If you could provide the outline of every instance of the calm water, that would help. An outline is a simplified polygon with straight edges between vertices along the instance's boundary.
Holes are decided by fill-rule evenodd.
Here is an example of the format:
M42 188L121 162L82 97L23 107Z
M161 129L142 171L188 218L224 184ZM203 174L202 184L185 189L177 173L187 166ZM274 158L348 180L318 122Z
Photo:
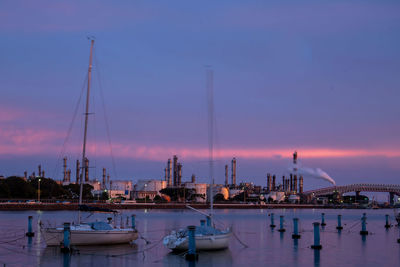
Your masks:
M252 266L260 265L297 266L400 266L400 246L397 242L400 230L394 226L387 231L384 227L386 214L390 215L391 223L394 224L393 210L216 210L216 221L226 226L233 226L236 237L232 236L229 250L214 252L200 252L199 261L194 264L186 262L183 256L170 253L162 244L162 237L172 229L184 227L191 224L198 225L202 215L191 211L173 211L155 210L135 211L123 211L124 215L137 214L137 227L142 237L132 245L85 247L79 247L71 256L60 253L58 248L46 248L38 230L37 221L60 223L76 219L76 212L63 211L49 212L32 211L10 212L0 212L0 263L9 266L145 266ZM309 247L313 242L313 229L312 222L321 220L321 212L325 212L327 226L321 230L321 243L324 248L320 251L315 251ZM27 226L27 218L30 214L34 216L35 237L30 241L24 236ZM296 241L292 239L293 217L299 217L301 239ZM371 233L363 239L359 233L361 227L360 220L363 212L367 213L367 230ZM337 214L343 214L342 223L344 227L340 234L336 231ZM279 234L279 215L284 215L286 232ZM275 212L276 230L270 230L270 212ZM97 214L90 217L90 220L107 218L107 214ZM238 239L249 247L244 247Z

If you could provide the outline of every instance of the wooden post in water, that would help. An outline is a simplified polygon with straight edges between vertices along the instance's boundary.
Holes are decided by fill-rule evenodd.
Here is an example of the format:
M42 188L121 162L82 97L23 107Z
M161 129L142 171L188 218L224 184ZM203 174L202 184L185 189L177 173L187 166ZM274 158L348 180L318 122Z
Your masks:
M285 232L284 225L283 226L284 221L284 217L282 214L280 217L280 229L277 231L281 232Z
M341 219L342 215L339 214L337 218L337 222L338 222L336 229L338 230L342 230L343 228L341 223Z
M295 239L300 239L301 237L300 233L299 235L298 225L298 221L299 219L297 218L293 218L294 231L292 235L292 238Z
M313 223L314 229L314 245L311 246L312 249L316 249L318 250L322 249L322 245L320 243L320 230L319 228L320 224L319 222L315 222Z
M360 235L368 235L368 231L366 229L366 213L363 213L363 215L361 219L362 223L362 228L360 232Z
M271 213L270 216L271 224L270 222L270 227L273 228L275 227L274 220L274 213Z
M34 232L32 230L32 221L33 217L32 216L28 216L28 233L27 231L26 236L31 237L35 236L34 235Z
M70 251L70 223L66 222L65 224L64 222L64 231L63 242L61 248L61 252L66 253Z
M185 257L187 261L194 261L198 259L198 255L196 253L196 247L195 236L195 232L196 226L189 226L187 227L188 231L188 252Z

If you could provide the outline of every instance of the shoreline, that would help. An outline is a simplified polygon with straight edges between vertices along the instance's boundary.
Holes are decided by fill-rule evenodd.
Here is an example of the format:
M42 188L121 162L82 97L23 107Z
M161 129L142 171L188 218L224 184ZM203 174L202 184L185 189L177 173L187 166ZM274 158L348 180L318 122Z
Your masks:
M335 206L331 206L312 204L242 204L238 203L228 204L214 204L214 209L364 209L359 207ZM69 204L51 203L36 203L32 204L24 203L10 203L4 204L3 202L0 206L0 211L38 210L52 211L69 210L78 210L78 204L73 203ZM114 210L135 209L158 209L162 210L169 209L187 209L186 204L180 203L157 204L151 203L118 204L98 203L84 203L87 205L94 207L105 208ZM190 204L190 206L196 209L210 209L210 204ZM382 209L391 209L391 206L386 208L379 208Z

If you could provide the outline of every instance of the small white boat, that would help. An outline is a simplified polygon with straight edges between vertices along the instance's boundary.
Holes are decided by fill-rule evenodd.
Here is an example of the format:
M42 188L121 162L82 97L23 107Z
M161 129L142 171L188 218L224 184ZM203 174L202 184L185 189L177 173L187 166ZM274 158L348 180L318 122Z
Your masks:
M127 229L114 227L108 222L103 222L81 223L81 210L89 212L101 211L104 212L116 212L114 211L102 208L90 207L83 205L82 199L83 191L83 178L88 166L81 167L80 183L79 208L78 223L70 225L69 234L70 232L70 245L105 245L129 243L137 239L138 233L135 228ZM62 246L64 238L64 227L41 227L41 232L42 232L47 246ZM90 89L92 62L92 58L94 41L92 38L91 42L88 75L88 80L86 100L85 124L82 157L82 162L85 162L86 156L86 145L88 122L89 109Z
M94 222L96 223L91 223L76 225L71 225L70 230L70 245L105 245L118 244L129 243L137 239L139 233L134 229L129 229L113 228L111 225L104 222ZM59 246L63 244L64 231L64 227L58 227L56 228L44 228L42 231L43 236L47 246Z
M230 229L223 230L219 230L212 227L202 226L196 226L195 235L196 250L220 250L225 249L229 247L229 242L231 234ZM174 251L181 251L188 250L188 231L183 229L177 231L172 231L170 235L164 237L163 242L164 246Z

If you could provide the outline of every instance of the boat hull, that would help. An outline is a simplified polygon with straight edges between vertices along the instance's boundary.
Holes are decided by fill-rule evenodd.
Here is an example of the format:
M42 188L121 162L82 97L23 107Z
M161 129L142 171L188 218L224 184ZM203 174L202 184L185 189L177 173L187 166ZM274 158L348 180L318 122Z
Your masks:
M135 230L94 230L70 230L70 245L103 245L118 244L129 243L137 239L139 233ZM42 230L47 246L59 246L63 241L64 232L62 229L50 228Z
M227 249L229 246L229 242L231 234L231 232L215 235L195 235L196 250L220 250ZM166 244L166 247L174 251L181 251L188 250L188 237L186 237L178 241L173 241Z

